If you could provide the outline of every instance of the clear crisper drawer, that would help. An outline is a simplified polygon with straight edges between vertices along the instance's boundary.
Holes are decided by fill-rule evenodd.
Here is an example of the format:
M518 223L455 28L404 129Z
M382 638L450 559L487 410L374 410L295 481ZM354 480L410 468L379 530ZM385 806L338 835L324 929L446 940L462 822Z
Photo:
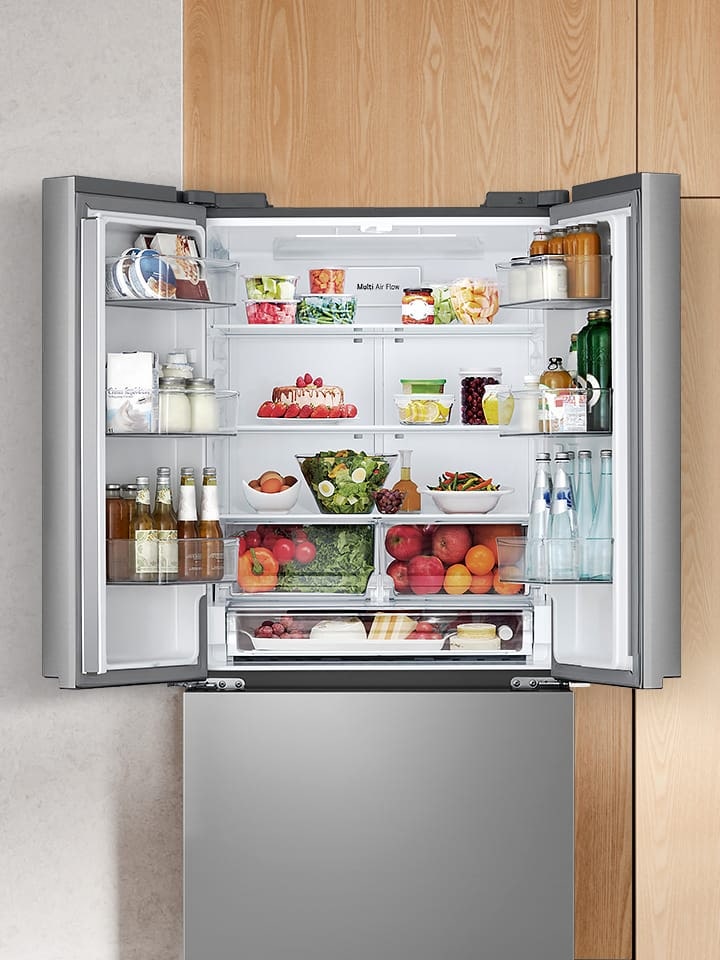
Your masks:
M345 595L366 596L375 568L375 528L373 524L338 524L294 525L265 523L257 525L229 525L226 531L236 536L237 574L230 595L254 596L263 599L279 594L341 596Z
M540 583L571 582L612 582L614 539L552 539L530 540L526 538L507 538L499 537L497 541L499 560L498 575L501 582Z
M299 611L283 608L281 613L229 611L227 615L228 654L230 658L265 657L304 657L332 655L363 658L432 657L444 658L463 657L516 660L530 655L532 648L532 613L530 609L461 613L450 611L433 611L336 613Z
M567 256L563 255L516 258L508 263L496 263L498 279L500 305L505 307L535 305L541 306L545 305L574 307L579 299L584 304L594 301L606 301L610 296L610 255Z
M107 302L117 305L151 306L163 303L173 308L235 305L237 300L238 263L222 260L210 260L197 257L162 253L151 249L141 249L133 247L116 256L106 258L105 294Z
M417 596L428 602L439 603L456 602L466 607L470 604L525 594L524 582L510 582L510 578L502 579L499 572L497 538L521 537L523 530L522 525L510 523L472 523L452 522L449 517L447 522L427 524L414 524L401 520L383 523L381 543L382 569L387 578L391 597L402 599Z
M237 539L233 537L221 539L171 539L160 541L153 536L139 542L135 540L106 539L106 578L108 583L140 585L216 583L226 581L235 582L237 575Z

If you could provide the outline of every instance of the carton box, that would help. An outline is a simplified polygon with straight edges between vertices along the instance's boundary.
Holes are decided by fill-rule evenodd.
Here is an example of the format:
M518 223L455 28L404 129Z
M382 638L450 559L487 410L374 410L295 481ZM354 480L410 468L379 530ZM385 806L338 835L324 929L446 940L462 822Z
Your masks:
M176 287L176 295L177 299L210 300L209 292L206 280L203 275L203 263L198 254L197 247L193 238L186 235L158 233L150 241L150 248L156 251L166 258L175 275Z
M136 352L111 353L107 354L106 375L106 428L108 433L156 433L158 421L158 359L154 352Z

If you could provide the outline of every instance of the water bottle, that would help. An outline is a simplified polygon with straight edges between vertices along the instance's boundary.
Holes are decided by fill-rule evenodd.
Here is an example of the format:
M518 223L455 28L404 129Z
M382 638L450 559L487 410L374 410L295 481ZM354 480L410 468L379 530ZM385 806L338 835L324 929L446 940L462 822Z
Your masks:
M569 457L567 452L557 452L555 459L555 467L548 533L548 543L549 579L553 581L558 580L579 580L578 549L578 532L574 493L572 479L568 471Z
M579 570L581 579L588 579L587 558L587 542L592 524L595 510L595 500L592 473L592 453L588 450L579 450L578 455L578 470L577 501L576 507L578 524L579 558Z
M612 450L601 450L601 470L598 499L585 549L586 557L587 579L605 581L612 581L613 552L612 529Z
M550 454L541 452L536 458L536 470L530 507L526 546L526 579L544 582L547 578L547 563L546 546L552 491L552 483L550 473Z

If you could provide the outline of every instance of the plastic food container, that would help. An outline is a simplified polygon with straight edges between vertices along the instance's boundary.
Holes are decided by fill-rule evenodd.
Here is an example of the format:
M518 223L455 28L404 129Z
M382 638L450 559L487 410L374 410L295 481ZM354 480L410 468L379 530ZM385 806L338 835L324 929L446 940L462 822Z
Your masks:
M502 368L487 368L479 370L460 369L461 389L461 419L462 423L474 425L486 425L487 421L482 406L482 400L486 384L500 384L502 377Z
M354 296L333 293L329 294L312 294L305 296L300 299L297 315L297 322L305 324L330 324L335 323L350 324L354 321L356 305L356 300Z
M297 300L266 300L249 300L245 302L248 324L295 324L297 305Z
M245 277L246 288L248 298L252 300L291 300L295 298L298 277L291 275L256 275Z
M439 393L427 394L408 394L402 393L394 397L398 412L400 423L405 424L444 424L448 423L454 401L454 396L450 394Z
M446 379L401 379L402 390L403 394L443 394L446 382Z
M490 324L499 307L499 296L497 283L493 280L464 278L455 281L449 285L450 298L457 317L460 322L466 324Z
M344 291L345 275L345 268L329 267L322 267L309 269L309 288L311 293L316 294L336 293L341 295Z

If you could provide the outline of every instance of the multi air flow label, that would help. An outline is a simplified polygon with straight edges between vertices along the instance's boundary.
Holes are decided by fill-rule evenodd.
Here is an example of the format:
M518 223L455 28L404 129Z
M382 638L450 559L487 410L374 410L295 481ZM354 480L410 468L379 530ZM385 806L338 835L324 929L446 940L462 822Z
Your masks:
M422 286L420 279L421 271L419 266L407 266L403 267L378 267L346 268L344 293L356 297L357 305L370 305L397 306L400 310L404 289L415 288Z

